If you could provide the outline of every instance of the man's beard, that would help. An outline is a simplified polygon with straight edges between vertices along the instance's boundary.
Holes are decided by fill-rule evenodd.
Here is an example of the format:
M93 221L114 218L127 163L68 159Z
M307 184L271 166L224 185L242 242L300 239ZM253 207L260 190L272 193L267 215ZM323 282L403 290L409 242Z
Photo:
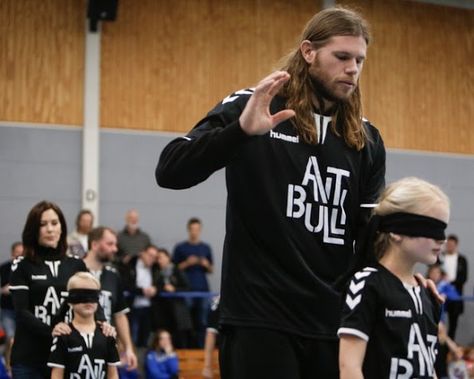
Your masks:
M322 81L317 77L311 75L311 80L314 93L320 104L322 107L324 103L320 100L326 100L335 103L343 101L343 100L335 96L327 87L323 81Z
M98 256L98 259L100 263L105 264L110 262L110 259L106 256Z

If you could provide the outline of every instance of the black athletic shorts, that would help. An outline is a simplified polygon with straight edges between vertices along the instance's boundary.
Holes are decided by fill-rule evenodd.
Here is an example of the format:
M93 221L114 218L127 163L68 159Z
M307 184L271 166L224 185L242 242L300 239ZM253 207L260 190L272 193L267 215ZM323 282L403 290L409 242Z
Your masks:
M225 325L220 332L221 341L219 359L222 379L335 379L339 379L338 358L338 349L339 343L338 339L324 340L303 337L269 329L251 328Z

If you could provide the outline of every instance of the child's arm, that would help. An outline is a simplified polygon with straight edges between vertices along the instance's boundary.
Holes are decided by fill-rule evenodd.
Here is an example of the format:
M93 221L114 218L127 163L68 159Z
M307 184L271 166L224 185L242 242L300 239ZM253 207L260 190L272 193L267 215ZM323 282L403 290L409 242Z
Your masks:
M51 379L63 379L64 377L64 368L57 367L53 367L51 371Z
M107 378L110 379L118 379L118 371L116 366L112 365L108 365L107 372ZM54 379L56 378L51 378Z
M367 345L367 341L351 335L343 334L340 338L339 365L340 369L340 379L363 379L362 367Z

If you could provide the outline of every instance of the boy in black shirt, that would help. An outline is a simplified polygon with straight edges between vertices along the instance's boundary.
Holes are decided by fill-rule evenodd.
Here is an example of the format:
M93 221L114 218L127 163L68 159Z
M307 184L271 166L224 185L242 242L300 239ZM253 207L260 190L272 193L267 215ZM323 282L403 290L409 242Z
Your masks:
M67 300L73 309L73 320L70 325L72 332L68 335L62 335L53 339L48 366L52 368L51 379L57 379L95 378L100 379L118 379L117 366L121 363L114 338L105 336L97 325L94 317L98 304L100 289L100 285L97 279L90 273L80 272L71 277L68 283L68 290L69 294Z

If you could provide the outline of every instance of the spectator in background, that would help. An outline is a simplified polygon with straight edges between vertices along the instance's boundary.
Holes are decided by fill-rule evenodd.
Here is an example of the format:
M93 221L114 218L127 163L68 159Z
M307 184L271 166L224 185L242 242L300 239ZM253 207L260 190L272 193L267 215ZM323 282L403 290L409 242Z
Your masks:
M94 218L92 212L89 210L84 209L79 212L76 218L76 230L69 234L67 238L68 252L81 258L85 255L88 250L88 233L92 230L93 226Z
M123 356L129 369L135 369L137 366L137 359L134 352L130 333L130 329L127 314L130 310L126 302L124 295L124 287L123 282L116 270L108 264L112 261L117 251L117 238L115 233L112 229L105 227L98 227L91 230L89 234L89 250L86 256L83 260L89 271L100 283L101 287L99 299L99 303L102 307L107 321L115 325L118 334L118 338L121 342L123 347Z
M202 376L206 379L212 379L214 375L213 368L213 355L215 350L218 345L219 324L220 306L220 296L216 296L213 300L211 306L211 310L209 315L208 324L206 331L205 343L204 348L204 367L202 372Z
M447 301L459 301L461 298L458 292L454 286L446 279L447 277L440 264L436 263L436 264L429 266L427 277L433 281L436 285L437 290L442 297ZM440 317L441 321L446 322L446 303L444 303L442 307L442 313Z
M150 245L149 247L130 259L124 272L124 277L129 295L129 303L131 307L131 311L129 317L132 334L132 339L137 348L144 348L148 346L148 338L152 328L152 313L151 308L153 299L157 293L156 282L157 284L159 269L157 263L158 249L154 246Z
M18 257L23 255L23 243L18 241L11 245L11 259L3 263L0 267L0 275L1 295L0 299L1 321L6 337L6 345L4 353L6 366L7 370L10 370L10 353L16 326L15 317L15 313L9 288L12 262Z
M447 239L445 250L441 256L441 260L443 269L446 273L448 281L453 285L462 297L463 291L463 286L467 280L468 272L468 265L466 257L458 252L458 245L459 241L457 236L453 234L450 234ZM461 301L447 301L446 308L448 315L449 324L448 331L449 338L455 339L455 335L459 316L464 312L464 303Z
M209 245L201 241L202 222L197 218L192 218L187 222L188 240L180 243L174 248L173 262L186 274L190 287L192 291L198 291L209 292L209 286L206 275L213 272L213 262L212 253ZM196 347L202 348L204 344L204 338L209 309L209 302L207 297L188 299L188 304L193 318L194 328L197 334Z
M192 328L192 324L189 311L183 298L169 298L157 296L153 303L154 313L154 320L158 329L164 329L169 330L172 336L174 344L177 348L184 348L188 347L189 338ZM158 264L160 268L157 284L157 288L158 292L172 293L178 291L189 291L189 285L183 272L175 265L171 261L170 254L166 249L160 248L158 251Z
M165 330L159 330L157 332L152 345L153 350L147 353L145 364L146 372L146 379L178 379L179 363L173 347L170 333Z
M133 209L127 212L125 218L126 224L123 230L118 235L118 248L119 250L117 256L118 260L122 263L127 264L130 259L135 256L144 251L151 243L150 236L139 228L139 214L137 210Z

